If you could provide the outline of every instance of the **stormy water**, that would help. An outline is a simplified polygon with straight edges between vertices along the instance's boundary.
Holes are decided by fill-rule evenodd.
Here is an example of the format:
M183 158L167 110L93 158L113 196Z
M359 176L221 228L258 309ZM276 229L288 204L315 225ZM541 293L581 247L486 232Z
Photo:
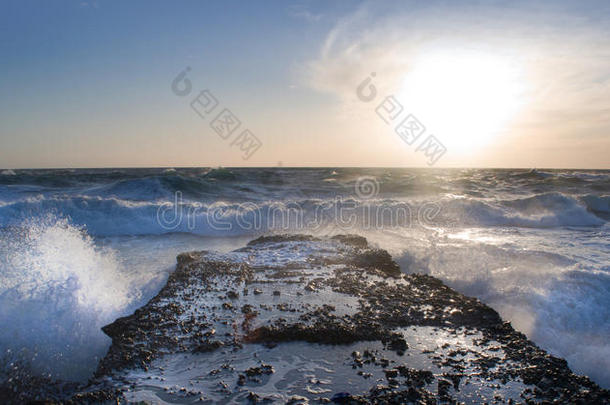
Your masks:
M135 310L157 293L174 267L176 254L190 250L232 251L259 235L270 233L307 233L326 236L342 233L358 233L391 253L404 272L429 273L461 292L479 298L545 350L565 358L575 373L586 374L606 389L610 384L610 171L562 170L275 168L264 169L192 168L168 169L0 170L0 360L2 368L16 360L26 361L35 373L79 382L88 379L111 342L99 328Z

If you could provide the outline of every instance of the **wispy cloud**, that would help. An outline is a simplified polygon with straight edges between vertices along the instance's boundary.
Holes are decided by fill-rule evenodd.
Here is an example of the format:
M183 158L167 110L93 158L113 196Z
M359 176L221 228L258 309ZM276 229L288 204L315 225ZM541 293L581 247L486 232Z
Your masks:
M291 17L302 19L306 21L311 23L320 21L323 17L323 14L319 13L315 13L310 10L306 5L302 4L295 4L288 7L288 13Z
M587 127L607 128L610 120L610 45L607 40L610 34L610 6L597 3L579 7L558 4L530 5L525 3L508 5L492 4L461 4L459 8L451 3L420 4L403 2L395 5L366 3L350 14L339 20L329 33L316 58L307 63L306 82L313 89L335 95L343 103L358 103L353 89L372 71L376 72L381 92L390 93L396 92L417 57L430 50L474 51L489 55L496 55L521 66L529 86L527 97L529 104L528 112L522 117L521 125L578 130Z
M81 1L79 5L82 8L92 8L97 9L99 8L99 4L98 2L93 0L94 1Z

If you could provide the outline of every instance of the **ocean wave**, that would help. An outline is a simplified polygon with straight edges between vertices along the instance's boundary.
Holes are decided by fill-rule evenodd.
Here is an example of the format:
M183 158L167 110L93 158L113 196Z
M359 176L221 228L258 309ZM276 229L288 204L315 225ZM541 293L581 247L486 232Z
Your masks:
M610 195L605 195L601 196L595 195L585 195L580 197L580 200L584 202L590 211L607 220L610 220Z
M446 169L431 170L411 169L274 169L180 168L176 169L133 169L41 170L19 170L14 175L0 176L0 185L8 185L17 189L36 188L41 193L60 193L142 200L170 197L174 193L180 191L186 196L201 199L215 199L221 196L226 199L243 200L277 199L289 192L294 195L319 198L337 195L353 195L354 185L363 175L375 177L380 185L380 198L415 197L425 195L439 197L446 193L451 193L482 197L495 197L498 192L515 195L559 191L580 194L608 193L610 189L610 174L606 171L550 171Z
M608 320L610 304L610 268L604 260L607 256L607 241L599 246L590 243L590 233L567 230L556 233L552 236L529 230L517 233L507 230L502 233L480 227L476 232L457 238L432 237L435 243L423 242L410 233L405 233L402 240L393 241L395 249L392 253L402 268L414 272L428 273L439 278L465 294L475 296L499 311L503 318L511 321L512 325L542 347L568 360L570 367L578 373L585 373L607 388L610 384L610 359L607 355L610 351L606 337L610 331ZM380 234L381 244L388 244ZM367 235L372 241L377 238ZM569 248L564 241L569 241Z
M281 228L286 230L307 231L312 227L333 226L355 231L382 226L389 227L436 226L440 227L471 226L547 228L567 226L600 226L610 219L607 191L597 192L596 187L604 189L610 177L607 172L550 171L446 169L430 170L372 169L254 169L199 168L187 169L39 170L21 170L14 176L4 176L0 182L0 226L10 226L21 220L51 213L67 217L76 225L85 227L93 235L137 235L182 232L204 235L223 235L223 228L231 235L248 234L275 229L274 217L289 217L297 207L300 216L296 227L290 224ZM369 200L356 199L355 187L363 173L376 177L379 186ZM547 182L566 175L586 178L587 185L558 187ZM160 211L168 218L172 210L183 216L179 223L163 223L159 218ZM427 215L421 221L420 208L439 205L438 213L431 218ZM214 218L224 221L220 227L213 224ZM262 224L250 224L256 220Z
M603 225L606 221L601 214L608 214L608 196L586 196L579 198L556 193L548 193L519 199L493 200L451 195L438 200L404 200L384 199L362 200L352 198L275 200L238 202L229 201L200 202L178 193L171 199L158 199L150 201L126 200L114 197L62 196L45 197L41 195L0 204L0 227L12 226L26 219L52 214L69 217L73 224L85 227L90 234L98 236L159 234L181 232L212 236L235 235L249 235L271 230L298 231L312 231L329 226L351 231L387 228L474 226L507 226L537 228L572 226L590 227Z
M159 233L158 226L155 222L155 216L160 203L137 202L112 198L90 197L56 197L48 198L40 196L6 204L0 207L0 227L15 226L28 219L34 219L52 215L69 218L74 225L84 227L90 234L100 236L130 234L138 235Z
M461 225L506 226L544 228L549 228L567 226L582 226L586 227L603 225L605 221L588 210L586 205L580 202L578 198L564 195L560 193L546 193L538 195L516 199L496 200L463 198L465 199L453 199L440 203L443 207L443 216L448 223L452 222Z
M494 180L501 181L508 181L509 183L518 184L527 188L551 187L555 189L565 187L573 188L576 187L589 187L607 189L610 187L610 177L608 171L598 171L592 170L588 171L558 170L543 171L534 169L529 171L525 171L499 172L495 173Z
M94 369L92 350L102 355L108 342L100 331L100 325L126 313L149 278L143 276L161 262L166 271L179 251L210 248L210 241L230 236L255 237L267 232L340 233L377 234L381 248L409 249L407 257L396 257L413 271L429 272L490 303L531 338L569 359L570 365L609 384L608 373L594 371L608 368L607 361L596 359L595 353L607 353L607 299L608 274L607 246L610 215L610 171L430 169L273 169L177 168L173 171L162 169L15 170L15 174L0 175L0 331L0 347L10 347L11 340L40 348L37 365L67 372L75 365ZM356 198L355 185L362 176L374 176L379 183L379 192L368 199ZM134 267L138 269L142 281L133 282ZM462 240L446 236L466 233ZM492 246L478 246L479 239ZM163 262L153 255L167 255ZM568 336L563 342L552 336ZM579 325L579 317L590 319Z
M603 173L594 171L588 172L573 171L569 172L562 172L558 174L559 177L568 178L575 178L588 181L597 181L601 180L604 181L608 181L609 179L608 173Z
M312 199L277 201L270 200L259 203L249 202L242 203L218 201L211 203L202 203L187 199L179 192L174 200L136 201L114 198L57 196L50 198L39 196L0 205L0 227L13 226L28 218L36 218L50 214L67 217L75 225L85 227L90 234L98 236L159 234L181 232L212 236L249 235L271 230L314 231L327 225L346 229L368 229L384 227L409 227L432 222L430 214L440 210L432 203L425 202L413 203L392 200L374 201L361 201L354 199Z
M123 179L98 185L78 191L82 195L93 195L103 197L111 197L143 201L171 198L176 192L180 192L184 195L193 198L217 197L220 193L238 197L241 188L228 183L226 179L232 175L225 173L219 175L215 169L202 175L191 175L177 174L175 170L169 172L165 171L160 175Z
M536 170L538 169L532 169L528 171L521 171L514 174L513 175L514 178L527 179L541 180L553 177L555 175L552 173L547 172Z
M27 353L33 365L40 373L47 372L64 378L81 379L95 368L95 354L100 355L106 350L107 340L100 331L100 327L112 320L134 300L138 298L138 288L132 286L111 249L99 249L83 229L75 226L66 219L52 216L45 216L21 222L18 226L4 228L0 233L0 325L0 347L21 353Z

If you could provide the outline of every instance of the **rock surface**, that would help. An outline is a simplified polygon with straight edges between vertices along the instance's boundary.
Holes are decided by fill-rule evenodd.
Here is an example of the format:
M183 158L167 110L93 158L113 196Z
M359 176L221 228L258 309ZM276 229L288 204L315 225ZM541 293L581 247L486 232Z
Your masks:
M69 400L78 403L130 402L170 403L261 402L274 403L521 403L547 401L561 403L609 403L610 394L585 377L573 374L564 360L545 353L483 303L454 291L432 276L403 273L385 250L370 248L364 237L345 235L323 240L306 235L274 236L253 239L247 246L230 253L191 252L178 255L176 270L170 275L164 288L145 306L103 328L113 342L90 384Z

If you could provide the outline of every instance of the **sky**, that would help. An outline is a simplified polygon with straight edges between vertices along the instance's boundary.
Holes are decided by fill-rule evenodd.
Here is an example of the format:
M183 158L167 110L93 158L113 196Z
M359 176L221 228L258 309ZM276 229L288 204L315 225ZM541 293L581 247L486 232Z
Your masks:
M610 168L610 1L564 1L540 2L498 1L199 1L0 1L0 168L102 167L283 166Z

